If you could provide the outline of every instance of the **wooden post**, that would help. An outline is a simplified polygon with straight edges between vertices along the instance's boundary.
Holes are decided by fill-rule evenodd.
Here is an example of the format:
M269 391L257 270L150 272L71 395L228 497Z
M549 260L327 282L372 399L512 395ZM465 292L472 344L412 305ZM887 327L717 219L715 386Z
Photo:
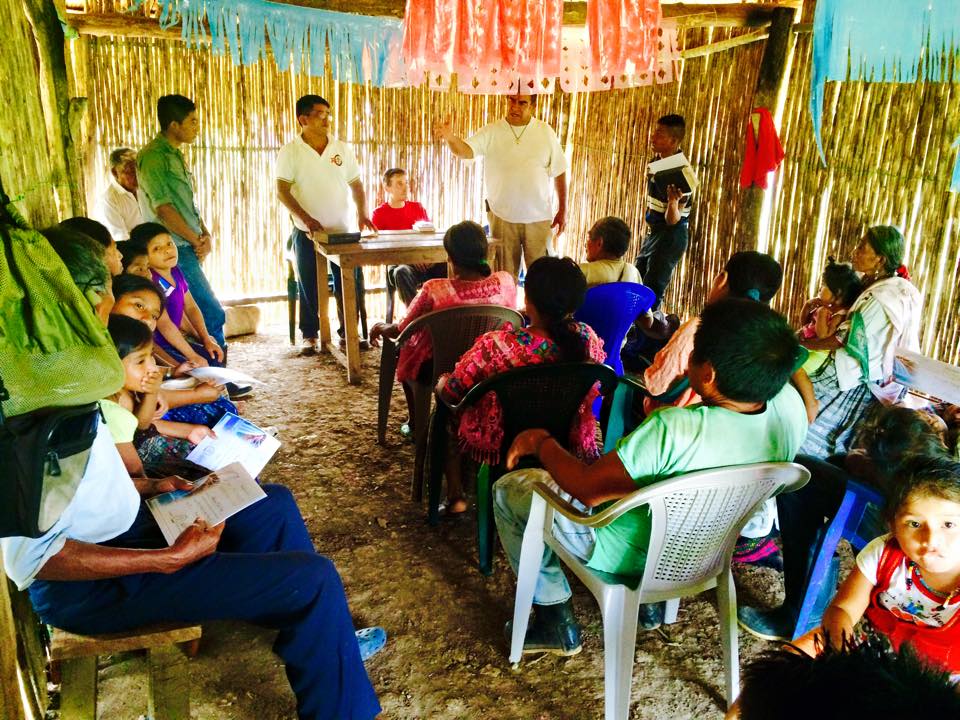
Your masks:
M61 216L82 215L86 210L80 155L78 146L79 122L85 107L85 100L71 107L65 48L65 38L55 4L40 0L24 0L23 9L33 30L38 58L41 97L47 123L48 145L56 181L61 187L57 189Z
M18 673L18 657L14 618L11 605L7 579L4 575L0 575L0 720L24 720L25 714L19 686Z
M182 651L175 644L148 649L149 686L148 707L149 716L158 720L189 720L191 674L187 665L187 660Z
M61 691L60 708L61 720L96 720L98 675L97 674L97 655L75 658L61 661Z
M795 39L792 31L796 13L796 9L780 7L774 10L767 43L763 54L753 103L753 107L766 107L773 114L783 85L788 81L787 70L795 44ZM752 241L751 247L760 247L764 245L760 236L760 224L762 208L766 191L755 186L745 189L740 208L739 234L744 241L748 238Z

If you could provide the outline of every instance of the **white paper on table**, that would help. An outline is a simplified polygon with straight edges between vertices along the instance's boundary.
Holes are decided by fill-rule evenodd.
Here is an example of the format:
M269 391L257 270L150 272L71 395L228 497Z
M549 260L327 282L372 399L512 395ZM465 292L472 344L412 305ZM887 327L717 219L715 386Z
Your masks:
M210 525L217 525L267 495L240 463L233 463L198 480L191 491L177 490L148 499L146 503L168 544L172 545L184 530L200 516Z
M257 477L280 446L280 441L249 421L232 413L226 413L212 429L216 437L203 439L190 453L186 459L196 463L210 470L218 470L238 461L252 477Z
M264 383L243 372L234 369L221 367L200 367L189 370L187 374L201 380L213 380L215 384L222 385L228 382L238 384L255 384L264 385Z

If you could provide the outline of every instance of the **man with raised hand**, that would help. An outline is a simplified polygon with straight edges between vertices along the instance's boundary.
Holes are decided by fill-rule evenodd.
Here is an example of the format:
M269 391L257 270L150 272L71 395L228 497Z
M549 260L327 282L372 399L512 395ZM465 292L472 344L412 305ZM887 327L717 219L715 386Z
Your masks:
M518 94L506 97L506 113L504 118L487 124L466 140L453 133L451 117L435 124L435 134L446 143L457 157L466 160L483 157L487 210L491 236L503 240L505 269L516 277L520 271L521 253L526 267L538 258L547 254L553 226L560 234L565 227L568 163L556 134L548 124L532 116L538 96ZM554 212L553 191L557 196L557 208Z

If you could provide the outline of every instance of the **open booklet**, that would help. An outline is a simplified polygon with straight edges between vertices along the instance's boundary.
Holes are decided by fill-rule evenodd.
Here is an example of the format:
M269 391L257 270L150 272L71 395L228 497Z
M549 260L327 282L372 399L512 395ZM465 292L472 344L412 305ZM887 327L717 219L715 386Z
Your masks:
M685 196L697 190L699 183L696 173L683 153L679 152L672 155L649 163L647 169L648 175L652 176L653 181L662 194L666 195L668 186L675 185Z
M190 453L186 459L212 470L218 470L238 461L252 477L257 477L280 446L280 441L254 424L232 413L226 413L212 429L216 437L203 439Z
M214 384L219 385L232 382L238 384L256 384L263 385L264 383L243 372L230 368L211 366L209 367L200 367L189 370L187 374L199 380L211 380Z
M209 525L216 525L266 496L262 489L240 463L235 462L196 481L192 490L177 490L149 498L146 503L168 544L172 545L183 531L201 516Z

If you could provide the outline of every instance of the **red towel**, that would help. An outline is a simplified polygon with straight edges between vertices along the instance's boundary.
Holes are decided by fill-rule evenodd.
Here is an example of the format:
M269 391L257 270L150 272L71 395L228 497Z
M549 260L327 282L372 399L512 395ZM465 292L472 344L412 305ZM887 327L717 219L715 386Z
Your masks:
M755 185L766 190L768 174L778 168L784 157L784 153L772 118L768 109L761 107L755 109L748 120L744 161L740 179L741 187L745 188ZM756 116L758 131L755 133L754 120Z

